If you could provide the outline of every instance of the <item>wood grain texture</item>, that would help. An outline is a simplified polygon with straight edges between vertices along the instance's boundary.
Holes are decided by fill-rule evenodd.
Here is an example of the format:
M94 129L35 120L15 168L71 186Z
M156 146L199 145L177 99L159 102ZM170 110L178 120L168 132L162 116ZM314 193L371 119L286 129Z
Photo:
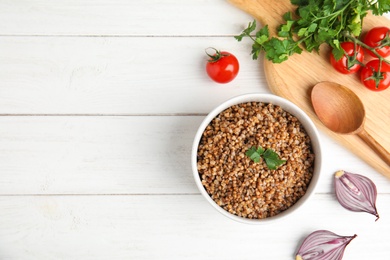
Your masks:
M312 87L316 84L322 81L333 81L348 87L356 93L361 98L366 110L367 117L366 124L366 128L378 142L382 144L386 150L390 150L390 143L388 127L390 124L390 111L389 107L390 91L376 92L372 92L364 87L361 83L357 75L343 75L334 70L328 61L330 49L323 45L319 54L304 52L300 55L294 55L287 61L280 64L274 64L268 60L264 60L264 69L269 87L272 92L278 95L289 99L303 109L313 120L320 129L325 132L345 146L375 168L379 172L390 178L390 167L357 136L336 134L325 128L316 115L311 104L310 95ZM252 15L252 16L265 24L272 21L269 25L271 31L275 31L278 20L273 21L275 16L281 16L288 11L293 10L293 7L288 0L280 1L275 5L275 1L267 0L250 1L248 0L231 0L230 2ZM385 17L380 17L369 15L364 19L364 31L372 27L380 25L390 26L390 21Z
M268 91L263 74L259 73L261 64L253 62L247 51L249 45L239 43L232 37L119 37L2 37L0 43L0 114L153 114L207 113L220 103L234 96L245 93ZM235 81L224 85L217 84L209 79L205 71L207 56L204 51L209 46L233 51L242 64L240 72Z
M190 150L196 130L203 117L174 116L114 117L28 117L0 117L0 124L4 127L0 129L0 171L2 175L0 182L0 194L127 194L198 193L192 175L190 165Z
M110 1L98 0L73 0L65 1L33 0L20 2L8 1L0 1L0 35L15 35L60 36L68 35L75 36L157 36L190 36L231 35L240 32L242 25L242 21L248 20L249 16L244 13L236 12L233 6L226 4L225 0L190 0L180 3L175 0L143 0L141 5L139 1L129 0L114 0ZM213 19L204 19L207 17L213 17Z
M253 61L249 53L251 42L238 42L231 37L241 31L253 17L223 0L94 0L74 0L66 1L33 0L29 1L0 1L0 255L0 259L12 260L135 259L195 259L292 259L298 245L307 234L317 229L328 229L343 235L358 234L358 238L349 245L343 259L388 259L387 237L390 231L389 180L327 135L320 133L324 156L324 166L316 193L305 207L288 221L277 225L251 226L233 222L217 213L198 192L190 168L190 151L195 132L205 115L222 102L237 95L253 92L269 93L262 63ZM341 169L363 174L374 181L378 189L377 205L381 218L376 223L372 215L349 212L338 204L333 194L333 173ZM241 72L234 81L226 85L214 84L205 74L205 48L211 46L233 52L240 60Z
M104 194L198 194L190 166L190 151L195 134L204 116L2 116L0 120L0 191L0 195ZM386 193L388 182L383 176L376 174L370 166L352 156L344 157L346 151L326 136L322 136L324 158L321 184L316 191L320 193L332 193L332 174L341 169L363 173L377 183L379 193ZM334 158L345 158L334 164Z
M375 222L372 215L347 211L338 204L331 195L315 195L315 202L309 203L307 213L300 212L291 217L289 221L276 225L255 226L236 223L219 214L205 202L201 195L175 195L171 196L62 196L40 197L32 196L12 197L4 196L0 197L0 207L3 211L0 215L0 258L9 260L20 259L100 259L213 259L293 259L297 248L304 237L314 230L321 229L328 229L342 235L358 234L358 238L349 245L343 260L362 259L388 259L387 242L383 237L390 232L389 225L384 220L390 216L390 208L385 206L390 203L390 195L380 195L378 205L383 218ZM322 221L324 215L328 216L326 222Z

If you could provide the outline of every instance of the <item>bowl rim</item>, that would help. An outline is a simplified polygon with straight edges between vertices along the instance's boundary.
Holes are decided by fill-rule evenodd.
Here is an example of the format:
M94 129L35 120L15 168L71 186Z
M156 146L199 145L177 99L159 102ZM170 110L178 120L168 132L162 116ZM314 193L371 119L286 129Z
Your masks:
M263 93L249 93L236 96L225 101L213 109L202 121L197 131L193 142L191 156L191 163L193 176L198 189L203 196L218 212L227 217L238 222L248 224L264 224L277 222L289 216L293 215L298 209L303 207L306 203L314 194L319 182L322 165L322 156L319 133L315 125L309 116L300 108L292 102L282 97L273 94ZM238 216L227 211L221 207L210 197L202 183L197 167L197 153L199 143L205 129L216 116L229 107L246 102L256 102L271 103L279 106L284 110L295 116L301 123L310 137L315 158L313 176L309 185L305 193L295 204L284 211L274 216L261 219L251 219Z

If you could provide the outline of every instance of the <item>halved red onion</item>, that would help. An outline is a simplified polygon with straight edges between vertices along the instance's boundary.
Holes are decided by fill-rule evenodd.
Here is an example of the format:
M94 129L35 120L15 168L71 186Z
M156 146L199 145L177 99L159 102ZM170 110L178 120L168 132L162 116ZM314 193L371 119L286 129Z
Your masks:
M346 246L358 235L350 236L340 236L332 232L325 230L319 230L314 232L307 236L298 250L296 256L296 260L341 260L343 256Z
M341 170L335 173L335 188L336 196L341 205L345 208L352 211L359 212L366 212L372 214L377 217L376 222L379 218L379 215L377 211L376 206L377 190L375 184L368 178L364 176L347 172Z

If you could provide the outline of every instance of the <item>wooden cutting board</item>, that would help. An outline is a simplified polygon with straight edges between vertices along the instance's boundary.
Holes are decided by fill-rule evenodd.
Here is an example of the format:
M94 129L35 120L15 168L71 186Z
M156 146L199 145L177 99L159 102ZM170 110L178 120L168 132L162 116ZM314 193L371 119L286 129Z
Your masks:
M330 64L329 59L330 48L322 45L320 53L309 53L305 51L301 54L295 54L286 61L280 64L274 64L264 58L264 68L266 77L270 90L275 94L290 100L301 108L310 116L321 131L325 132L338 141L382 174L390 178L390 167L385 163L357 136L336 134L327 129L318 119L313 109L310 98L311 90L316 83L323 81L333 81L348 87L360 97L366 109L366 121L365 128L372 136L388 150L390 151L390 88L381 92L374 92L367 89L361 84L358 75L344 75L336 72ZM290 0L229 0L229 2L251 15L262 25L268 24L271 33L276 33L277 26L284 22L282 16L288 11L295 10L296 6L291 5ZM363 33L372 27L381 25L390 27L390 21L385 17L369 15L364 20ZM336 164L341 158L334 158ZM248 48L248 56L250 51Z

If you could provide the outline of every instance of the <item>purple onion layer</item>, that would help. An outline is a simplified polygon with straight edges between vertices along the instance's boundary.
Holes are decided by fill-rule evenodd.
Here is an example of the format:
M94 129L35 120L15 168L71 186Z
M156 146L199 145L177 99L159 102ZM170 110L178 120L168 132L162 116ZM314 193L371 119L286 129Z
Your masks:
M364 176L357 174L347 172L342 170L335 173L335 190L337 199L342 206L347 209L351 211L360 212L366 212L371 214L377 217L376 220L380 219L376 207L377 190L375 184L368 178Z
M302 243L296 255L296 260L341 260L343 256L346 246L358 235L350 236L340 236L332 232L325 230L318 230L308 235Z

